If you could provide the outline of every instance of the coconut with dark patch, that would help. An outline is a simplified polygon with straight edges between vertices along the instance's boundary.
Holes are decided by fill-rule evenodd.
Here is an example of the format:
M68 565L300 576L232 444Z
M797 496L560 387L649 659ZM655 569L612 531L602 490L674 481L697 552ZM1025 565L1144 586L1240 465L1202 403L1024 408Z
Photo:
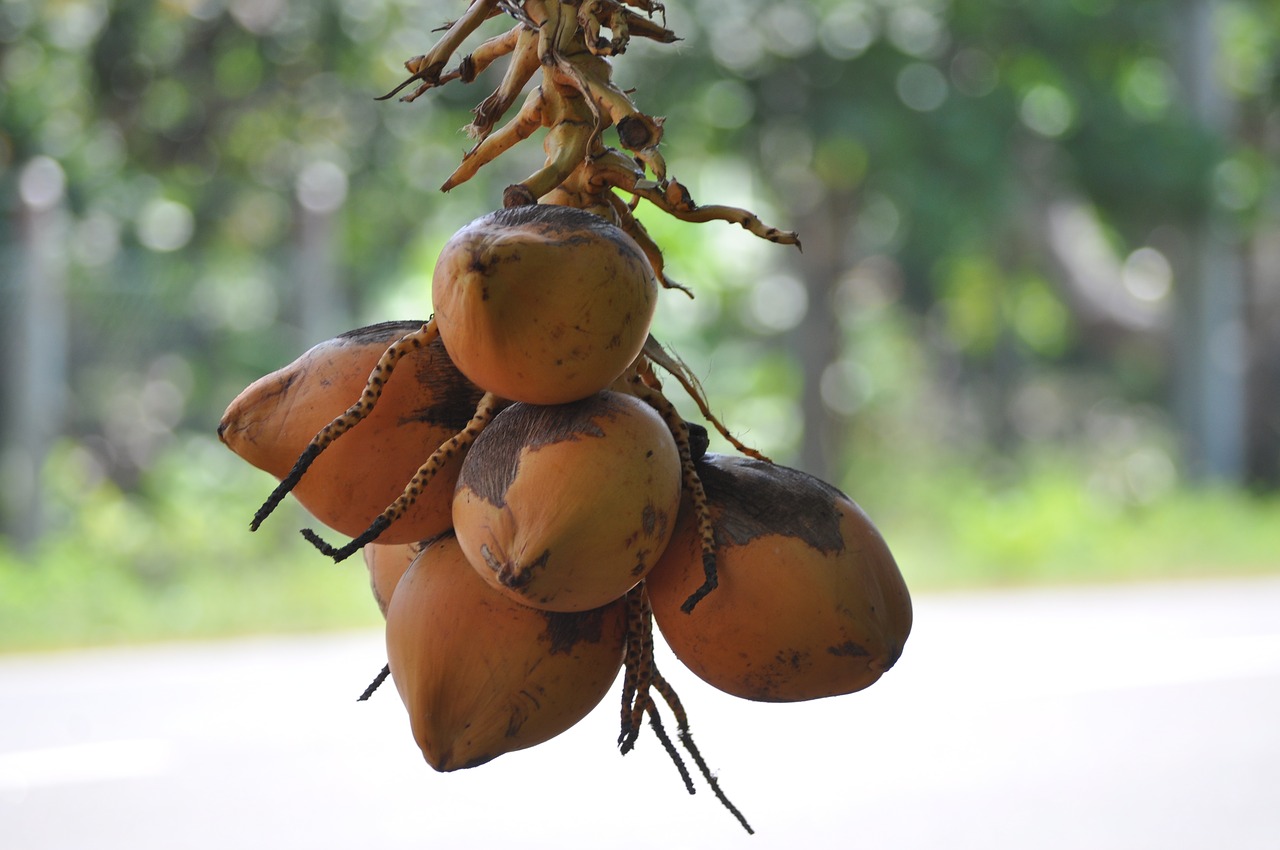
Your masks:
M375 407L362 421L316 457L291 492L318 521L348 536L358 536L396 498L431 452L467 425L483 393L457 370L438 338L407 353L387 378ZM285 479L314 435L360 399L372 371L390 345L423 327L423 322L386 322L353 330L314 346L290 364L253 382L230 403L217 430L222 441L242 458L279 479ZM432 537L451 526L451 497L461 463L461 455L445 465L405 514L378 537L380 544L406 543Z
M432 301L441 335L454 362L471 381L503 398L539 404L557 404L577 400L609 387L635 359L644 345L657 300L657 279L643 250L625 231L600 217L579 209L559 205L529 204L496 211L473 221L454 234L441 251L433 274Z
M866 514L841 491L804 472L748 458L708 454L696 465L710 508L716 546L718 585L687 614L680 607L704 579L700 541L690 505L682 506L675 533L662 559L648 575L647 585L656 623L677 657L705 681L730 694L761 701L798 701L852 692L871 685L898 660L911 628L912 608L906 585L888 547Z
M510 751L534 746L563 732L585 717L608 692L623 662L626 626L625 601L586 612L552 614L520 605L495 592L468 565L453 535L445 535L426 545L401 577L387 608L386 637L389 672L409 712L413 734L427 762L439 772L478 766Z
M677 446L662 418L641 400L610 390L573 403L549 406L515 403L497 415L472 444L459 476L453 507L454 527L464 553L487 583L514 600L549 611L580 611L595 608L621 597L647 574L664 550L673 531L681 497L681 468Z

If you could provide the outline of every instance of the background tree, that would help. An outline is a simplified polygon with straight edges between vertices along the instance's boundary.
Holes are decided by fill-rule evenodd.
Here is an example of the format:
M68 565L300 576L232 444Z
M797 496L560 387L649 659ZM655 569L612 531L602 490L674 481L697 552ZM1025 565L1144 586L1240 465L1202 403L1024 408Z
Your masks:
M1272 171L1257 141L1234 116L1273 114L1274 54L1259 36L1274 11L1266 4L1154 1L1124 4L1077 2L984 4L919 2L699 3L675 27L692 42L679 61L645 73L679 75L681 86L650 83L651 90L681 93L669 105L674 127L712 124L700 141L717 157L741 152L806 241L801 270L808 304L787 344L804 358L804 465L829 472L851 422L839 412L856 392L857 335L849 331L842 284L885 291L919 324L917 335L953 408L961 418L969 398L985 443L1005 447L1013 439L1080 430L1081 422L1047 422L1028 428L1025 394L1051 374L1063 407L1071 407L1070 379L1100 380L1125 399L1169 407L1184 438L1185 469L1193 477L1240 481L1246 473L1244 372L1267 332L1244 320L1237 269L1252 235L1271 225L1262 214ZM1257 420L1266 403L1255 403L1248 474L1262 481L1276 451L1275 432ZM687 96L690 71L698 75L694 96Z
M894 505L910 475L932 480L951 468L998 483L1030 482L1046 458L1059 457L1121 505L1146 504L1186 475L1275 486L1280 477L1280 314L1276 116L1277 6L1262 0L1065 0L987 3L935 0L703 0L668 4L668 23L684 40L673 45L634 44L616 72L644 111L668 116L664 155L699 201L736 203L803 235L804 254L761 243L731 227L680 224L640 211L667 254L670 273L697 294L662 298L656 330L692 364L729 427L771 454ZM68 0L0 2L0 197L4 200L0 303L9 350L3 377L7 539L34 541L31 527L76 528L77 497L60 490L52 507L31 492L51 475L29 447L54 447L53 463L86 494L107 483L135 508L161 515L173 497L148 480L155 471L197 466L223 406L246 381L291 359L309 344L352 325L429 312L429 275L440 244L464 222L496 205L500 187L527 174L541 155L535 142L519 147L446 197L437 190L470 143L459 131L498 71L405 104L373 100L403 78L402 60L423 51L454 6L391 0ZM1211 236L1217 263L1238 263L1239 288L1197 287L1195 248ZM1190 321L1197 294L1227 291L1225 320ZM56 308L54 318L21 320L33 289ZM1248 443L1207 451L1207 441L1241 430ZM1229 399L1203 401L1206 385Z

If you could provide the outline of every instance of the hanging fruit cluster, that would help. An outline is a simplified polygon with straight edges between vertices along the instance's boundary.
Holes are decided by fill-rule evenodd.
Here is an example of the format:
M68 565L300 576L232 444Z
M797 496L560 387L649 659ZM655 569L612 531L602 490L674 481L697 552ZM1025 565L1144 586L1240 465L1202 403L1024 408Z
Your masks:
M515 144L544 127L545 166L503 192L503 207L464 226L446 244L435 265L430 320L376 324L326 341L245 389L226 410L218 434L233 452L281 480L250 524L255 530L290 491L324 526L352 539L336 547L308 528L303 536L338 562L362 549L376 601L386 618L388 665L363 698L390 674L409 712L414 737L428 763L442 771L471 767L558 735L593 710L622 671L620 748L630 751L646 719L693 793L693 780L659 713L659 698L675 718L677 740L721 801L749 831L694 745L681 701L652 661L654 621L679 660L710 685L746 699L794 702L867 688L898 659L911 627L911 602L895 561L871 521L846 495L811 476L776 464L734 439L710 412L696 378L649 333L660 288L681 288L666 276L661 252L632 213L641 199L687 222L726 220L778 244L799 244L796 235L769 227L744 209L698 205L667 170L658 148L664 122L640 112L612 80L608 57L623 54L631 36L674 42L653 0L474 0L427 54L408 61L407 102L449 81L470 82L497 58L510 57L499 87L479 104L468 130L477 142L442 188L452 189ZM709 455L707 429L685 419L665 396L655 367L672 376L739 455ZM491 17L515 23L446 70L462 43ZM496 126L536 77L514 119ZM613 127L623 150L604 144Z

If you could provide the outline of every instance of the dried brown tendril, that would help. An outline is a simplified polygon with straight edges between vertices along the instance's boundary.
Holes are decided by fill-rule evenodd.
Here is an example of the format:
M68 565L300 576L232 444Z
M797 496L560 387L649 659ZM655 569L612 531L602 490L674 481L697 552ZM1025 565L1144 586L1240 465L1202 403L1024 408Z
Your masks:
M395 366L406 355L427 346L439 336L433 317L417 330L408 334L389 346L372 369L365 388L357 401L318 432L304 449L291 469L256 512L251 522L250 529L256 531L292 489L296 486L310 466L328 446L362 421L372 412Z
M608 57L622 55L633 36L668 44L679 39L665 25L665 8L649 0L525 0L521 3L473 0L463 16L443 28L443 35L427 53L405 62L411 76L385 98L416 82L420 85L402 100L410 102L431 89L456 80L468 84L500 58L508 56L507 70L497 88L474 109L475 118L466 130L477 142L441 188L446 192L471 179L479 169L543 129L544 165L519 183L507 187L502 194L504 207L542 202L576 206L605 216L627 231L644 248L661 282L666 286L688 290L666 279L660 251L631 212L642 199L680 220L689 222L722 221L738 224L761 239L800 246L798 235L765 224L753 213L732 206L696 204L685 186L668 177L666 164L658 148L663 135L663 119L640 111L628 93L614 83ZM517 21L514 27L483 42L449 71L444 70L464 43L487 19L504 14ZM498 123L536 78L515 116L500 127ZM603 143L603 132L614 127L622 152ZM616 190L633 196L629 204L619 199ZM662 25L652 19L655 14L663 15Z
M486 393L481 398L471 419L463 429L436 448L407 483L401 495L383 510L365 531L341 547L335 547L325 541L312 529L302 529L302 535L318 549L336 562L344 561L366 544L374 541L393 523L404 515L447 462L470 446L506 402L492 393Z
M678 741L693 760L699 772L717 798L750 835L755 832L740 811L727 797L694 742L689 727L687 715L673 687L661 676L653 659L653 619L645 585L641 583L627 593L627 629L622 704L622 721L618 744L624 755L634 748L645 715L649 718L650 726L677 768L690 794L696 793L696 789L689 771L666 731L651 692L656 690L676 718Z

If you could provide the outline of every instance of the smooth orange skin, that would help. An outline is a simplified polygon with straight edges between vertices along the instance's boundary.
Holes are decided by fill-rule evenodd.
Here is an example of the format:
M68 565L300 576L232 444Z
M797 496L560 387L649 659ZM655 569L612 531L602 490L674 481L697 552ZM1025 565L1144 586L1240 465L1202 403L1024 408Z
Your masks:
M624 601L584 613L554 614L519 605L492 591L470 567L453 537L447 535L428 545L405 572L392 596L387 612L386 637L390 672L409 714L413 735L427 763L440 772L475 767L505 753L537 745L572 727L598 704L611 687L623 662L626 626Z
M517 602L552 611L583 611L615 601L646 576L666 547L674 529L681 499L681 468L678 450L665 422L645 403L633 397L608 391L581 401L556 407L515 404L500 413L474 443L460 475L453 508L454 530L469 561L492 588ZM512 477L501 492L491 484L494 477L488 463ZM564 423L581 424L581 431Z
M405 485L434 449L465 426L482 394L453 367L439 341L406 356L397 365L372 413L321 453L291 493L321 523L345 535L356 537L403 491ZM292 363L252 383L227 407L218 430L221 440L244 460L282 480L315 434L359 399L374 365L393 342L422 326L422 322L394 322L362 328L316 345ZM435 536L451 527L451 496L462 461L459 455L444 467L408 512L379 536L380 543L407 543Z
M887 546L867 516L852 500L809 475L744 458L708 455L699 464L716 534L718 585L687 614L680 607L703 582L702 552L691 505L683 505L674 538L646 581L656 623L675 655L699 677L728 694L759 701L798 701L849 693L871 685L898 660L911 629L912 611L907 587ZM762 479L780 481L785 475L786 484L757 499ZM814 546L813 522L819 522L825 545ZM799 507L788 513L786 499Z
M389 604L398 583L413 561L429 541L394 544L368 543L362 549L362 555L369 573L371 593L385 619Z
M497 211L474 221L457 232L443 248L433 272L432 297L437 326L453 361L473 383L506 399L546 405L576 401L608 387L636 358L644 344L657 301L657 281L643 250L621 229L599 217L571 207L535 204Z

